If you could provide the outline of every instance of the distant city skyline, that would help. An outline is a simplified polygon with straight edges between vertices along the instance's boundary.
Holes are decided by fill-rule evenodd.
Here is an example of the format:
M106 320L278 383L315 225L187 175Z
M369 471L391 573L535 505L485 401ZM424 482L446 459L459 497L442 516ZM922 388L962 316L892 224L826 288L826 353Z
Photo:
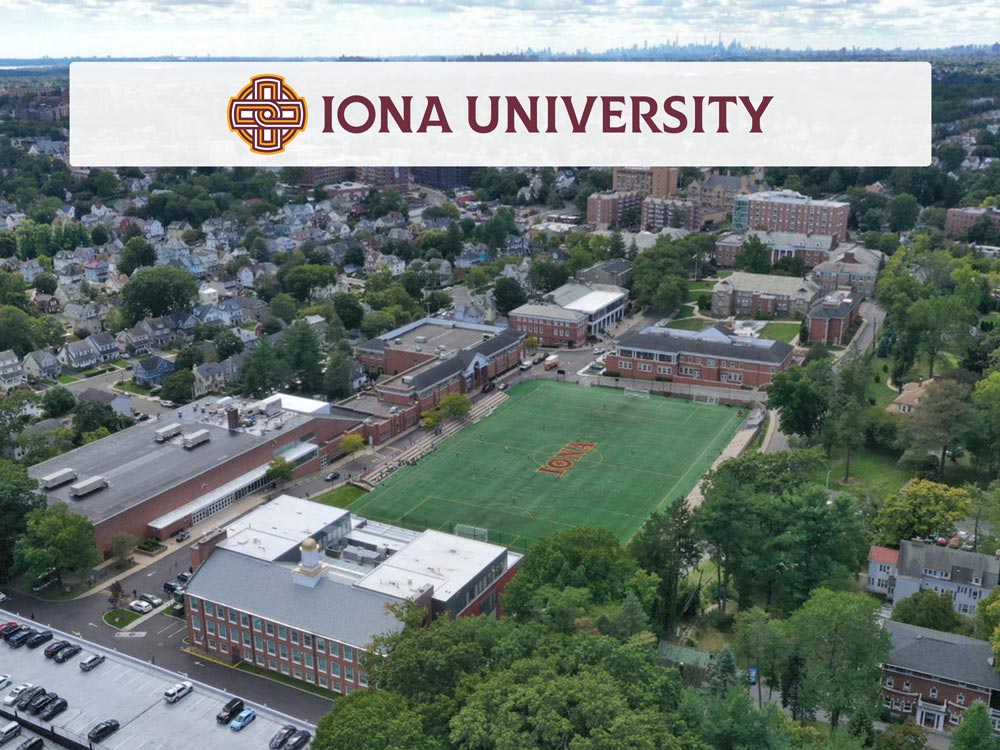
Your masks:
M957 7L946 0L797 0L724 0L709 4L688 0L610 0L592 4L569 0L163 0L0 0L0 26L4 33L1 55L8 58L189 55L236 56L244 57L453 55L508 53L529 48L571 53L586 48L593 52L612 48L662 44L678 40L680 44L737 40L746 47L837 49L844 47L932 48L997 42L1000 25L1000 5L993 0L972 0Z

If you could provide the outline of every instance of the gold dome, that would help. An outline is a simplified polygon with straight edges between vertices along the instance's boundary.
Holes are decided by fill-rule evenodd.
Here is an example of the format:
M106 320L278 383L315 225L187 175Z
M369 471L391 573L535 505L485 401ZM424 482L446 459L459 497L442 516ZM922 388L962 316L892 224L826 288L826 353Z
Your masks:
M312 537L308 537L302 544L300 549L303 551L314 551L318 549L318 546L316 542Z

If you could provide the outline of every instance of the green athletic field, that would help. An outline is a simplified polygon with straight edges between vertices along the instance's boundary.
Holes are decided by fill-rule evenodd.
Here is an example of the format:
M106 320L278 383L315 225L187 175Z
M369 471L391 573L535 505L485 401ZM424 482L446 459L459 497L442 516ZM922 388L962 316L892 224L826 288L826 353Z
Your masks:
M621 390L539 380L523 383L508 390L509 398L491 416L465 427L414 466L400 470L350 507L357 515L418 529L431 528L452 532L458 523L489 529L489 541L523 549L537 538L574 525L603 526L627 541L653 511L684 498L732 438L741 420L736 407L714 406L652 394L648 400L626 397ZM571 442L598 444L560 476L537 470Z

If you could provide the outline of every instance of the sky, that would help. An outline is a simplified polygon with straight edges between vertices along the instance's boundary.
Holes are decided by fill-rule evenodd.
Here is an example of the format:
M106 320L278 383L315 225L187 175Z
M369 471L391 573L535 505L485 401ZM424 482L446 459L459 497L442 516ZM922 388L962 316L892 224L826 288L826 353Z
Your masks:
M496 53L533 47L566 52L659 44L678 39L681 43L736 39L746 46L828 49L847 47L941 47L962 44L992 44L1000 38L1000 1L969 0L958 5L951 0L673 0L327 0L0 0L0 57L204 55L258 57L359 55L370 56Z

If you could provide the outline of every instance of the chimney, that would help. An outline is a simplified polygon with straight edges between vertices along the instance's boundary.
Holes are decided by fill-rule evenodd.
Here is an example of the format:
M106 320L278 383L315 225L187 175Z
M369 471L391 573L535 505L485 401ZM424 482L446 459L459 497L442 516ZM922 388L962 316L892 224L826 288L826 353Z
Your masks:
M230 407L226 409L227 423L228 429L232 431L238 430L239 422L239 410L235 407Z
M300 547L300 564L293 569L293 579L296 584L311 588L315 588L326 568L325 564L319 561L319 546L312 537L307 537Z

